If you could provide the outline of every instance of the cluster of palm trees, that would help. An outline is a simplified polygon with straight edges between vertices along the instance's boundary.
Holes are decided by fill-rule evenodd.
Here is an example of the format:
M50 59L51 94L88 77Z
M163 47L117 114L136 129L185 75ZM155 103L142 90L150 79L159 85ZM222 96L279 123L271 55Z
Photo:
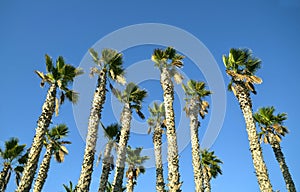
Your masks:
M126 83L124 76L125 71L123 67L123 55L115 50L109 49L103 49L101 54L90 48L90 54L96 66L91 69L91 76L97 75L97 83L94 93L88 124L88 129L80 176L76 185L70 182L69 186L64 185L65 191L89 192L95 161L96 144L98 137L98 128L102 127L107 139L102 161L102 171L98 191L102 192L107 191L118 192L125 191L132 192L137 184L137 179L140 173L146 173L142 164L150 158L146 156L141 156L142 146L132 149L128 144L130 138L131 122L134 111L141 119L145 119L142 109L143 100L147 97L147 92L132 82ZM200 146L199 129L201 124L200 119L204 119L209 110L209 103L204 99L213 93L207 89L203 81L189 80L186 84L182 83L183 77L176 68L182 68L184 56L177 53L175 49L169 46L165 49L155 49L151 59L160 72L160 81L163 92L163 102L154 104L148 107L151 116L147 120L149 127L148 133L152 133L155 157L156 175L156 191L161 192L167 191L174 192L180 192L182 183L180 178L179 159L173 102L174 102L174 83L181 84L186 95L184 111L190 119L191 145L192 162L194 174L195 192L211 192L210 180L223 173L220 166L223 162L211 151ZM20 145L18 139L12 138L5 143L5 149L0 151L0 155L4 161L0 177L0 191L5 191L12 172L16 174L17 186L16 192L28 192L33 187L33 192L41 192L47 177L52 156L59 162L63 162L68 151L65 145L72 143L63 139L69 134L68 126L61 124L48 129L53 120L53 114L59 115L59 107L67 99L75 104L79 94L68 88L77 76L83 73L81 69L65 63L63 58L59 57L54 64L50 56L46 55L46 74L36 70L37 75L41 78L41 86L49 84L48 92L40 115L32 145L26 152L25 145ZM266 166L263 157L260 140L271 145L281 169L288 191L296 191L293 181L280 146L281 139L288 131L282 122L287 119L285 112L274 116L275 107L267 107L259 109L257 113L253 114L250 93L256 94L254 85L263 82L255 73L262 62L253 56L249 49L231 49L228 56L224 55L223 60L227 73L231 79L228 87L234 94L238 100L245 119L252 158L260 190L264 192L273 191ZM123 106L120 118L120 124L114 123L108 126L104 126L101 121L102 111L108 93L113 94ZM167 151L168 173L167 184L163 174L162 151L162 136L165 132L168 146ZM113 82L124 85L124 90L118 90L113 86ZM43 145L46 150L40 165L38 165ZM114 178L111 184L109 176L114 169ZM117 152L116 161L112 153L112 149ZM126 187L123 186L124 175L127 179ZM262 131L257 134L256 123ZM38 170L36 180L35 175Z

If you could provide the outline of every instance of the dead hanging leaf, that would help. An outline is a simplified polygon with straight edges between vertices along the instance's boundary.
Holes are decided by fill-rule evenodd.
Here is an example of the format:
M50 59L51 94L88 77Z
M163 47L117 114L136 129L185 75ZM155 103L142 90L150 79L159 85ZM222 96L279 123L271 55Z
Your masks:
M112 79L115 79L115 75L113 70L111 68L109 71L110 73L110 77L111 75Z
M282 134L283 132L282 127L278 124L274 124L273 127L274 129L277 133Z
M55 113L57 117L59 113L59 101L57 97L55 100Z
M121 84L124 85L126 84L126 81L124 77L122 76L117 75L116 77L116 81Z
M254 76L249 76L249 78L250 78L252 83L259 84L261 84L263 82L261 78L258 77L253 75Z
M201 103L202 106L206 108L209 108L209 103L208 102L203 100Z
M176 60L172 62L172 65L177 66L175 67L181 68L183 65L182 61L178 60Z
M43 88L45 83L45 81L43 79L40 84L40 87Z
M235 88L232 84L231 89L235 96L237 95L237 93Z
M95 74L99 74L100 72L100 70L96 67L92 67L91 66L89 75L91 78L94 77Z
M269 142L267 137L265 136L263 141L264 141L265 144L268 144Z
M66 147L65 146L61 146L60 149L61 150L66 154L68 154L69 153Z
M62 86L62 82L63 81L59 80L57 82L58 87L61 88Z
M281 138L277 135L275 135L275 138L277 142L281 142Z
M147 131L147 134L150 134L151 132L151 127L149 127Z
M181 84L183 79L183 76L177 72L174 74L174 79L177 84Z
M60 149L58 153L59 157L59 161L62 162L64 161L65 153L62 151Z

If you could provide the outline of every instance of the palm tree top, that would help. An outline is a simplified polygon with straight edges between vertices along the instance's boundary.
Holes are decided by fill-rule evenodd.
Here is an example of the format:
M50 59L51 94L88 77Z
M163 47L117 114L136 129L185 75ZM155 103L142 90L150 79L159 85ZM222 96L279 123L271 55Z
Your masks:
M239 49L231 48L228 56L224 55L222 57L224 65L225 65L227 74L232 77L231 81L229 84L228 89L234 91L232 88L232 84L236 81L244 82L246 87L252 92L256 95L256 92L253 84L260 84L262 83L262 79L254 75L261 66L261 60L257 58L252 55L252 51L249 49L245 49L237 48Z
M108 77L113 80L119 82L117 83L125 84L126 82L124 78L124 75L125 71L123 67L122 68L123 60L123 55L115 50L106 48L102 50L101 55L101 59L99 56L97 52L92 48L90 49L89 50L91 57L92 55L93 60L95 63L100 69L94 67L91 69L91 73L92 77L95 73L100 73L101 70L108 71Z
M25 144L21 145L19 145L19 141L18 139L13 137L14 138L11 138L7 141L5 143L4 149L3 151L0 147L0 155L4 160L4 161L8 163L13 163L11 162L19 157L21 157L24 150L26 146Z
M183 67L183 63L182 59L184 59L184 56L177 53L175 49L172 47L167 47L165 50L161 49L155 49L152 55L151 59L155 64L156 68L157 66L161 72L163 68L165 68L169 71L171 75L177 83L181 83L183 76L175 69L177 68L181 68Z
M215 155L214 156L214 151L209 152L207 149L203 149L205 150L201 150L201 160L204 167L204 168L208 170L208 173L210 177L216 178L218 174L222 174L222 171L220 165L220 164L224 163Z
M185 105L184 109L187 114L189 113L189 108L190 102L192 98L196 99L196 101L200 106L199 114L203 119L208 112L209 104L207 101L203 100L204 97L208 96L213 93L205 88L205 83L200 81L190 80L187 83L187 85L183 84L182 83L182 87L187 97L186 99L185 97L186 103L186 107Z
M143 114L141 113L142 105L142 104L144 100L147 96L147 91L145 90L140 89L137 85L131 82L127 84L124 91L122 92L115 88L111 87L113 93L120 102L125 103L129 103L131 108L131 109L135 109L138 115L143 119L145 118Z
M70 144L72 143L69 141L61 140L64 138L68 136L69 131L68 127L64 124L60 124L56 126L55 126L48 131L47 133L48 143L52 143L53 147L54 155L56 161L60 163L64 161L64 158L67 153L68 155L68 151L67 148L63 145Z
M288 132L288 128L284 126L284 122L287 118L287 114L285 113L278 113L277 115L273 114L275 113L275 109L272 105L271 107L263 107L259 108L257 112L253 114L254 119L259 125L262 131L259 136L261 136L265 135L266 136L271 133L275 135L278 142L282 141L281 140L281 137L286 135ZM265 137L263 141L266 143L270 143L268 141L268 137Z
M144 162L150 158L147 156L141 156L141 151L144 149L141 147L137 147L136 149L132 149L131 146L127 146L126 157L126 162L127 162L129 166L129 170L128 171L130 171L130 170L134 172L134 180L139 174L140 173L145 173L145 169L143 165ZM128 173L128 172L126 174L127 177Z
M121 127L118 123L113 123L111 124L106 127L103 124L102 126L104 130L105 135L109 140L113 140L117 141L119 139Z

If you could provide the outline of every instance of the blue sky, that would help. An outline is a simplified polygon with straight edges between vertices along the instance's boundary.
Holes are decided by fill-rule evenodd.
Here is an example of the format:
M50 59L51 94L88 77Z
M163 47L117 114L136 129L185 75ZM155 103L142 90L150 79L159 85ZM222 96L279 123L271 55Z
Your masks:
M148 1L141 3L137 1L122 2L118 1L103 2L95 1L86 2L80 1L64 1L32 2L0 1L0 53L2 73L0 83L2 90L0 96L1 103L0 112L0 145L11 137L18 137L21 143L25 143L30 146L35 132L36 122L41 112L41 107L44 101L46 90L39 87L39 78L34 74L34 70L45 71L44 56L47 53L55 59L61 54L67 62L79 66L88 49L107 34L124 27L135 24L148 23L161 23L171 25L182 29L190 33L200 40L213 55L222 73L226 85L230 81L225 73L221 58L222 54L227 54L231 47L246 47L251 48L256 56L262 59L262 68L257 74L264 79L263 84L257 86L258 95L252 96L254 112L258 107L274 105L278 112L288 112L288 119L285 125L289 128L290 132L282 142L282 148L297 188L300 187L300 170L298 150L300 131L298 127L298 113L300 93L298 82L300 82L298 57L300 49L300 0L278 1L236 1L230 0L225 2L221 1L192 1L188 2L154 1ZM211 148L224 163L222 166L223 174L211 182L213 191L240 191L251 192L259 190L253 167L243 118L237 102L232 93L227 93L227 102L226 115L220 134ZM73 109L79 109L69 104L64 104L61 108L61 115L53 119L53 124L66 123L70 129L70 134L68 138L73 143L68 147L70 153L63 164L52 162L48 178L43 191L63 191L62 184L71 181L75 184L79 177L85 143L80 134L80 130L86 129L87 125L76 123L76 112L73 116ZM263 145L264 157L267 165L274 190L285 191L284 182L270 146ZM189 144L180 154L180 168L183 191L193 191L193 178ZM124 66L128 67L133 63L150 58L153 49L158 46L152 45L146 45L137 47L124 51ZM153 100L162 100L159 82L154 80L141 82L140 86L148 90L149 95L144 104L144 112L148 116L147 107ZM155 191L155 168L150 168L139 178L136 191ZM129 142L133 146L151 147L151 136L134 133ZM186 57L185 66L182 70L190 78L206 81L200 71L195 73L192 62ZM118 120L118 116L112 114L110 102L106 102L103 118L104 125ZM102 166L97 166L94 171L91 191L96 191ZM204 134L210 116L202 122L200 135ZM11 180L7 191L13 191L16 187ZM182 113L178 106L175 111L177 116ZM83 121L88 114L82 112ZM179 96L174 105L179 106Z

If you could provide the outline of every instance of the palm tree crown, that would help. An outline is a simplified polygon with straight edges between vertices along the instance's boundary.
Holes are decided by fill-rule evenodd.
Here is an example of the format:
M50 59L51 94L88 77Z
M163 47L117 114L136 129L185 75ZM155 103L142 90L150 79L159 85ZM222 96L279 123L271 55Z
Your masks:
M145 99L147 95L147 91L143 90L141 90L138 86L131 82L129 83L128 83L125 89L122 93L118 90L114 88L112 90L113 93L120 102L124 103L128 103L130 104L130 108L135 110L138 115L143 119L145 118L145 117L141 111L142 107L143 100Z
M228 89L233 91L235 93L234 87L232 85L238 81L244 83L248 90L256 94L256 92L253 83L258 84L262 83L262 79L254 75L261 66L261 60L252 56L252 51L248 49L239 49L231 48L228 56L224 55L222 57L224 65L225 65L227 74L233 78L229 84Z
M219 175L217 174L222 174L222 171L220 165L220 164L224 163L215 155L214 156L214 151L209 152L207 149L205 149L201 151L201 160L203 167L203 169L206 169L209 176L209 179L214 178L215 178Z
M271 134L275 135L276 140L279 142L281 141L281 137L286 135L288 132L288 128L283 125L284 121L288 118L286 113L280 113L276 115L274 115L275 109L272 105L271 107L263 107L261 108L253 115L254 119L259 125L262 131L259 135L260 135L262 141L266 143L270 143L269 139L269 135Z
M183 67L183 63L182 58L183 60L184 56L177 53L175 49L171 47L167 47L165 50L159 49L155 49L152 55L151 60L155 63L155 67L158 67L160 70L161 71L165 68L167 69L171 76L172 78L173 76L176 83L181 83L183 78L183 76L176 70L176 66L177 68L181 68Z
M26 162L28 154L29 153L24 153L25 148L26 144L20 145L19 144L19 140L16 138L10 138L9 140L5 142L5 147L3 151L0 147L0 156L4 161L3 166L3 170L1 171L0 178L0 191L4 191L9 181L11 173L11 171L14 171L16 175L16 183L18 184L21 177L22 172L24 168L23 167Z
M103 49L101 53L101 58L99 58L98 54L95 50L91 48L89 51L90 51L90 55L92 56L93 60L97 66L98 67L95 67L91 68L91 72L90 74L92 77L95 73L98 74L103 70L106 74L108 74L108 77L113 80L119 82L117 83L125 84L124 74L124 70L122 66L123 62L123 58L122 54L112 49ZM110 72L108 73L105 72Z
M35 73L42 79L41 83L41 87L44 87L45 83L51 84L55 84L61 90L58 99L56 99L56 112L58 115L58 106L62 104L66 98L70 101L74 103L76 103L78 99L78 93L74 92L74 91L69 89L68 86L73 82L75 77L79 75L83 74L83 70L79 68L75 68L75 67L69 64L66 64L62 56L59 56L57 60L56 61L56 65L54 65L52 58L48 55L46 53L45 57L46 63L46 69L47 73L45 74L42 72L36 70Z
M155 102L154 101L152 109L151 107L148 107L149 113L150 111L150 116L147 120L147 122L149 126L148 133L152 132L151 131L151 130L155 130L155 128L157 124L161 125L161 128L165 128L165 113L164 104L163 102L159 104Z
M199 114L203 119L206 116L204 115L208 113L209 104L208 102L203 100L203 97L209 96L212 92L208 90L205 89L205 83L203 82L193 80L189 80L187 83L187 85L183 84L182 85L183 88L187 97L185 100L187 101L184 109L188 115L189 111L189 106L192 98L200 107Z

